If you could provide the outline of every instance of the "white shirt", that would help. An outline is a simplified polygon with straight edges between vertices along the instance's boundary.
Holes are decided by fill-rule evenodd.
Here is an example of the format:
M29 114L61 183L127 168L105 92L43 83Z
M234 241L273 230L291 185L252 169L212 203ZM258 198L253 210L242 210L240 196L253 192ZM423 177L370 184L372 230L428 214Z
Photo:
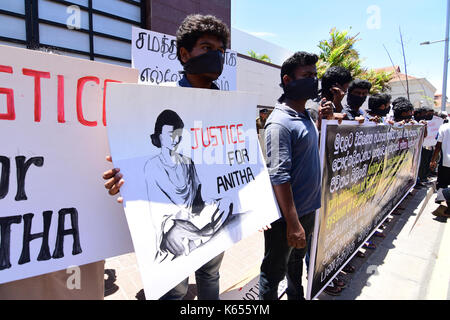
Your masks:
M437 141L442 143L441 149L443 160L443 166L448 167L450 167L450 123L447 123L440 126Z

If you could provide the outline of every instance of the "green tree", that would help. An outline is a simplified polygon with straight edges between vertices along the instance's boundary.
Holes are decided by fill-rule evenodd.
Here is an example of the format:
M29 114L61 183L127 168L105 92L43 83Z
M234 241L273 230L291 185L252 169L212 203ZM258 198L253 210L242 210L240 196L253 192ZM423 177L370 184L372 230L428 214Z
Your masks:
M271 63L271 60L267 54L261 54L263 55L258 54L252 50L251 49L248 53L250 57L267 62Z
M318 46L320 50L318 66L318 76L320 79L328 68L334 66L341 66L347 68L351 73L353 77L368 80L372 85L371 94L382 92L390 89L388 82L392 79L394 72L377 71L363 67L358 51L354 47L355 43L362 40L358 38L359 33L351 37L348 30L340 31L334 28L330 32L330 38L327 40L321 40Z

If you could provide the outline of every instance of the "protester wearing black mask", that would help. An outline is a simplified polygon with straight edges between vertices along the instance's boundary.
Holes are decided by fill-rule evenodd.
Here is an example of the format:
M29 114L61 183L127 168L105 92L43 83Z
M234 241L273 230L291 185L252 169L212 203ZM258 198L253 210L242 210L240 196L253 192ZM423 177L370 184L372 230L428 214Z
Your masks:
M413 121L412 116L413 118L413 112L414 108L412 104L409 100L405 99L399 100L395 99L393 107L394 117L394 121L397 123L408 123Z
M430 121L432 120L434 115L434 111L432 108L424 106L423 106L414 110L414 120L418 122L422 121L420 120Z
M381 123L388 124L386 117L390 111L391 107L390 108L391 95L384 93L378 93L380 94L375 94L369 97L368 104L366 119L367 120L373 121L377 123Z
M434 111L433 108L429 107L425 107L425 111L424 120L429 121L433 120L434 115Z
M318 85L316 64L318 60L318 55L305 52L297 52L283 63L281 70L281 83L284 93L267 120L265 128L265 140L268 170L276 198L282 213L282 218L272 223L271 228L264 231L265 245L265 253L261 268L259 291L260 300L278 300L278 284L287 275L288 283L286 292L289 300L304 300L304 293L302 282L303 259L314 228L315 217L314 212L321 206L321 183L320 162L318 146L318 130L305 107L307 100L317 96ZM327 110L319 109L319 122L324 113L332 117L332 108L328 105Z
M418 122L422 120L426 120L426 109L423 107L418 107L420 108L416 108L413 113L414 115L414 120Z
M176 83L170 83L169 85L192 88L219 89L214 83L222 73L224 60L224 53L228 45L230 35L228 27L219 19L210 15L202 15L196 14L187 16L180 26L176 34L177 40L177 56L182 65L184 70L182 79ZM195 273L197 288L197 295L199 300L219 300L219 271L224 254L225 253L221 253L198 269ZM104 172L103 179L108 180L105 185L110 195L114 195L118 193L124 182L117 168ZM188 292L188 278L187 278L164 295L160 300L180 300L184 298Z
M362 116L363 112L360 109L367 97L372 86L370 82L366 80L356 79L350 83L347 95L347 103L344 105L342 113L346 115L345 120L354 120L358 117Z

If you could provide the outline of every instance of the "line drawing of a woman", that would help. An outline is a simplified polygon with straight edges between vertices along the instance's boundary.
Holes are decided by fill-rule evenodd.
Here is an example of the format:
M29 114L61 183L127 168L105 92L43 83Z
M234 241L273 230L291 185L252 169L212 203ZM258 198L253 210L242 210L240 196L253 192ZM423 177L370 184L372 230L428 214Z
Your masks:
M166 109L159 114L156 121L154 132L150 137L153 145L160 149L160 153L154 156L147 161L144 168L148 199L151 202L157 202L165 204L157 210L151 212L153 222L157 235L157 253L154 260L161 262L170 257L174 259L179 256L186 255L210 240L232 218L233 206L229 198L211 199L202 193L202 186L192 159L176 151L181 141L184 124L182 120L175 111Z

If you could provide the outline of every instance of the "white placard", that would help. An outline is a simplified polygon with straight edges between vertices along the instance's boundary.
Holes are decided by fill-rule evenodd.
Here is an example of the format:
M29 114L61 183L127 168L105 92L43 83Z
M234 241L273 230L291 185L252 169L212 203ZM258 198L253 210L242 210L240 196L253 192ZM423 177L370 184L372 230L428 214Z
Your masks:
M108 135L115 166L120 168L126 182L121 189L127 219L129 224L147 299L157 299L204 264L237 242L280 217L257 137L254 119L257 97L249 93L176 87L118 84L114 84L108 92Z
M159 84L163 82L175 82L180 80L182 76L179 72L184 70L176 55L176 37L169 35L149 30L143 29L133 26L132 31L132 66L139 70L139 82L143 82L153 84ZM226 50L224 66L222 74L215 82L220 89L224 91L235 91L237 87L236 78L237 52L230 50Z
M133 251L131 239L122 207L114 198L108 195L103 185L102 173L113 166L104 160L109 151L107 140L104 95L112 82L120 81L137 83L137 70L58 55L0 45L0 225L1 229L0 250L0 283L11 281L60 270L73 265L82 265Z
M427 121L427 136L424 140L423 145L425 147L431 147L436 145L437 141L437 137L439 130L440 127L443 123L443 119L439 117L436 116L435 115L431 121Z

